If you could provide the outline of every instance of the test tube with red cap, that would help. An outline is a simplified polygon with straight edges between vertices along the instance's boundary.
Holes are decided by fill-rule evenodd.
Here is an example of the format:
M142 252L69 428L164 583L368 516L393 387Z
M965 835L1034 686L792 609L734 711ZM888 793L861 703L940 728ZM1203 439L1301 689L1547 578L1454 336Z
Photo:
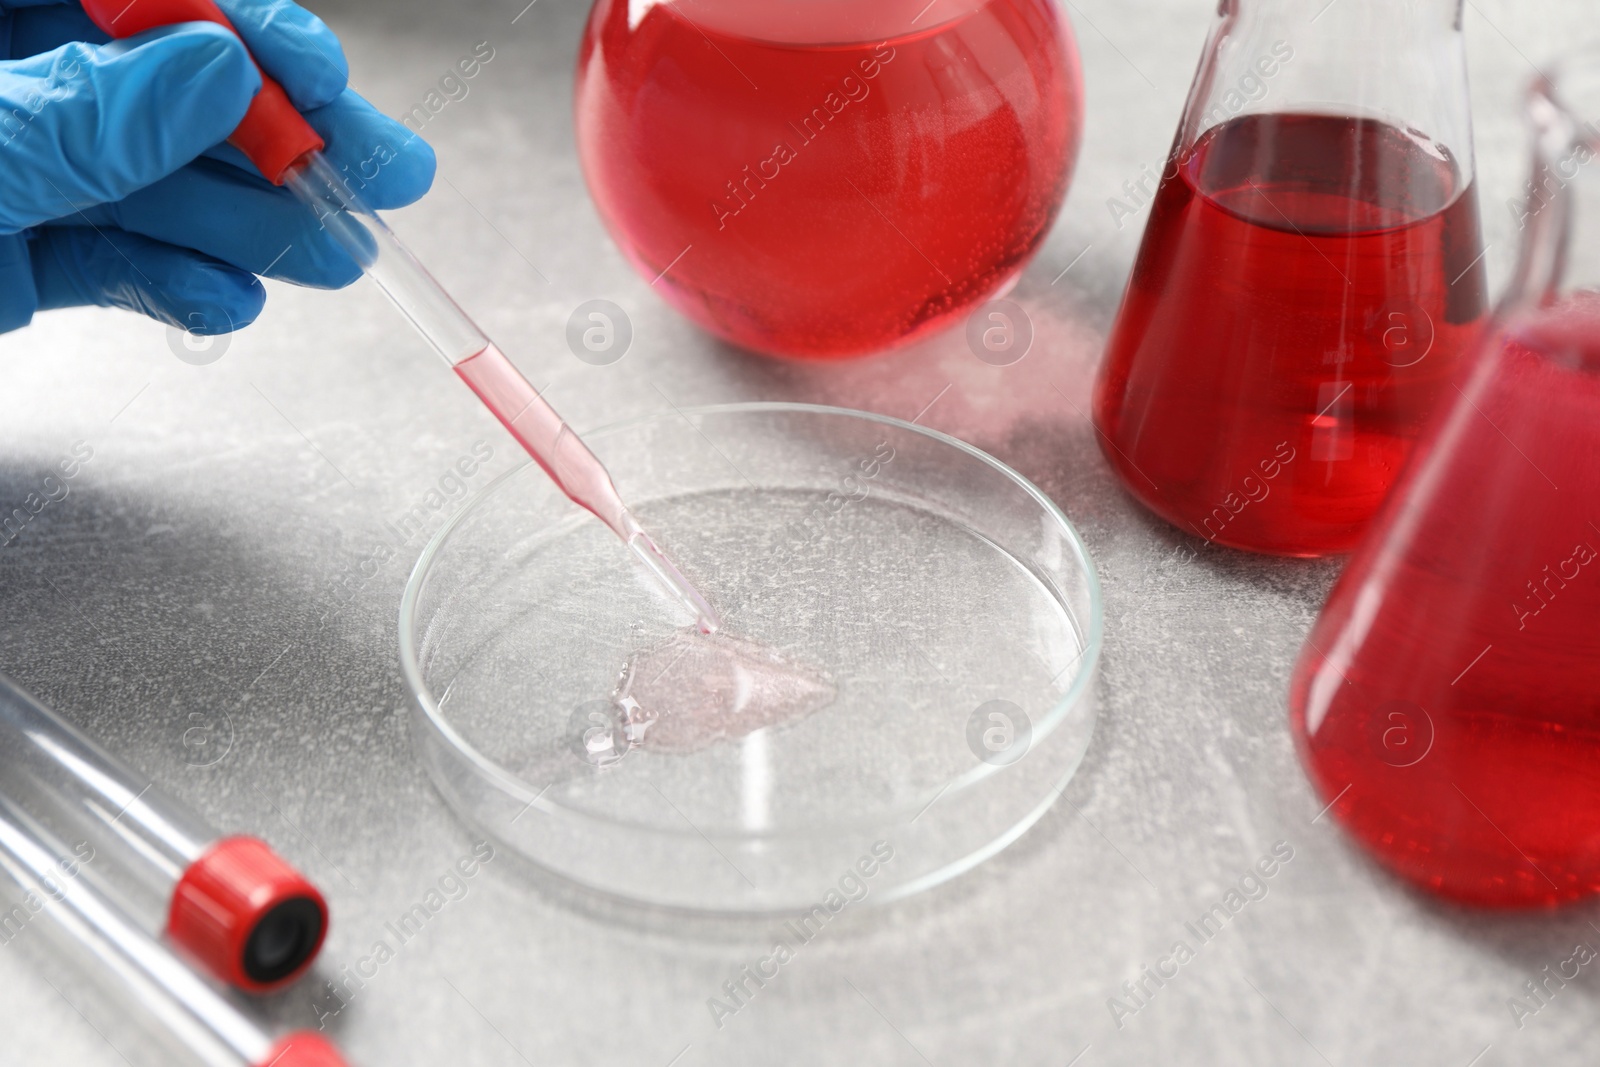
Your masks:
M163 1067L191 1064L201 1067L345 1067L345 1061L333 1045L316 1032L302 1031L275 1038L241 1012L83 877L94 863L81 864L63 843L13 801L0 796L0 886L8 880L21 892L21 901L6 901L14 930L9 939L47 951L49 966L68 969L74 985L87 984L92 1009L84 1014L105 1037L108 1029L121 1039L111 1041L120 1055Z
M150 935L166 936L217 978L246 992L261 993L286 985L306 969L320 947L327 928L327 908L320 891L261 840L247 836L224 836L4 677L0 675L0 792L88 863L92 880Z

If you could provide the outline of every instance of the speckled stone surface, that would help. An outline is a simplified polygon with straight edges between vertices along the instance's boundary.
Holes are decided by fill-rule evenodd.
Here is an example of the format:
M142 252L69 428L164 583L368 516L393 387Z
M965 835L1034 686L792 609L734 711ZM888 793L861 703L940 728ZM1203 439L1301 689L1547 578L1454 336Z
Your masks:
M1511 919L1445 909L1402 889L1344 842L1299 773L1282 702L1292 659L1339 565L1259 559L1202 546L1144 515L1119 491L1084 416L1094 364L1139 237L1136 220L1117 229L1105 201L1165 154L1214 6L1199 0L1078 0L1066 5L1085 55L1090 107L1083 159L1063 218L1015 293L1038 331L1033 353L1007 369L979 362L957 332L890 357L828 368L760 361L719 346L667 311L609 243L585 194L571 141L571 68L585 7L578 0L340 3L325 10L348 44L357 85L386 110L407 110L481 40L496 50L465 99L451 103L424 128L442 160L437 191L394 222L577 427L680 405L747 399L818 401L913 417L990 450L1041 485L1078 525L1100 564L1108 610L1099 727L1083 767L1053 810L1014 847L962 879L906 903L846 910L734 1013L715 1020L706 1002L773 948L771 926L690 921L605 909L495 859L388 960L373 962L374 942L474 849L411 755L396 644L397 600L423 536L379 560L389 529L483 440L494 449L474 487L515 461L509 442L368 284L341 295L272 287L267 314L207 366L175 359L163 328L118 312L53 313L0 340L0 507L14 507L78 440L94 450L81 475L0 554L0 666L219 825L262 834L326 888L336 917L321 964L301 986L254 1007L276 1025L327 1025L357 1063L405 1065L999 1064L1487 1065L1590 1062L1600 989L1587 970L1519 1026L1507 1003L1531 976L1600 938L1588 911ZM1525 151L1515 104L1534 64L1593 32L1587 0L1468 0L1467 11L1490 276L1507 276ZM122 1056L42 978L19 941L0 946L0 1061L17 1067L121 1064ZM1294 852L1265 889L1119 1028L1107 1004L1280 841ZM617 301L633 319L633 349L613 366L585 365L563 343L569 312L593 297ZM353 973L343 1005L325 989Z

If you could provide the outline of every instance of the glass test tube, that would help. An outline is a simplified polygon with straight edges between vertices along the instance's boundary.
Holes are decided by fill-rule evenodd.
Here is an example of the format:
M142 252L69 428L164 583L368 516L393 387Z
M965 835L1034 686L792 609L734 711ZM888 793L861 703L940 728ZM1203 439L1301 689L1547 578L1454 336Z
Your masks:
M9 879L4 906L12 927L7 942L37 939L40 950L48 946L51 963L70 966L73 978L88 983L94 1003L88 1016L104 1036L104 1026L136 1038L137 1048L126 1039L112 1044L118 1052L161 1067L184 1063L213 1067L343 1067L345 1061L331 1044L315 1033L299 1032L275 1039L231 1005L150 934L108 900L84 877L96 861L84 863L11 799L0 797L0 885ZM97 1012L112 1018L92 1019Z
M327 925L326 905L320 892L262 841L246 836L222 837L199 818L4 677L0 675L0 793L69 847L69 853L91 861L92 880L150 935L167 934L219 978L246 991L261 992L284 985L304 971L320 947Z

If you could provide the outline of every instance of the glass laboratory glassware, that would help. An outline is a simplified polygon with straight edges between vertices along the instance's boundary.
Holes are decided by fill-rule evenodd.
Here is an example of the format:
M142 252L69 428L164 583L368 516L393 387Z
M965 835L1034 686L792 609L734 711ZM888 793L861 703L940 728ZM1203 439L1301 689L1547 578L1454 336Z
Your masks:
M0 796L0 888L8 907L4 931L8 950L22 949L36 958L49 981L126 1062L176 1067L343 1067L347 1063L329 1041L316 1032L298 1031L275 1038L200 977L99 891L89 874L97 861L83 858L7 797Z
M1310 776L1337 819L1386 867L1443 897L1497 908L1551 905L1600 891L1600 161L1600 52L1591 52L1536 83L1529 98L1537 152L1525 204L1516 210L1522 238L1519 268L1467 377L1450 395L1384 510L1332 593L1301 655L1290 694L1291 723Z
M589 441L649 522L681 547L686 566L716 574L727 601L727 629L821 670L833 692L826 706L765 703L761 675L752 671L732 724L715 708L687 723L699 737L655 733L614 761L592 759L614 727L620 671L642 647L670 648L673 630L639 613L647 589L602 562L607 545L536 471L523 467L494 482L431 541L414 569L401 606L400 659L414 705L410 734L439 791L466 822L537 868L604 896L699 914L804 914L844 870L872 871L869 901L891 901L951 879L1010 845L1049 809L1079 765L1092 735L1104 611L1092 559L1060 509L1020 475L966 444L907 422L842 409L785 404L740 404L673 411L595 431ZM644 677L701 673L689 653Z
M1159 515L1195 536L1234 547L1289 556L1316 556L1353 550L1480 329L1487 310L1459 0L1223 0L1165 170L1149 202L1150 218L1097 381L1093 412L1105 455L1130 493ZM1112 211L1122 218L1141 209L1155 179L1148 181Z
M92 880L150 935L165 935L218 978L246 991L260 993L283 987L307 970L321 945L327 928L327 908L320 891L259 838L223 835L4 677L0 675L0 798L11 800L73 849L73 856L88 863Z
M1014 280L1045 238L1060 207L1077 155L1082 125L1082 78L1071 29L1052 0L809 0L802 4L748 0L597 0L581 47L576 90L577 139L588 185L606 225L637 270L681 313L728 341L759 353L821 359L855 356L895 346L939 329Z

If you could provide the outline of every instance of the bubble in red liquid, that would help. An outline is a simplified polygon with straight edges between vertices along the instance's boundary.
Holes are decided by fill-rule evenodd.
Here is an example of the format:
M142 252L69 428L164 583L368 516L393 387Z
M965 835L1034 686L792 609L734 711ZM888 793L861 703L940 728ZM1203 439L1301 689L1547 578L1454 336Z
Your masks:
M1239 117L1210 130L1165 172L1096 387L1095 414L1103 450L1127 488L1150 509L1191 534L1236 547L1292 557L1351 551L1383 500L1427 417L1435 409L1479 331L1488 303L1476 197L1449 151L1416 133L1375 121L1323 115L1268 114Z
M1014 279L1048 233L1065 194L1082 132L1082 77L1069 28L1051 0L814 0L800 4L742 0L597 0L582 47L575 100L579 148L590 190L613 235L640 273L683 314L731 343L763 353L814 358L854 356L894 346L937 330Z
M1548 906L1600 891L1600 296L1587 296L1515 325L1464 386L1465 397L1420 450L1416 461L1332 594L1301 656L1290 693L1291 723L1311 777L1338 821L1384 864L1429 891L1464 902L1497 907Z

